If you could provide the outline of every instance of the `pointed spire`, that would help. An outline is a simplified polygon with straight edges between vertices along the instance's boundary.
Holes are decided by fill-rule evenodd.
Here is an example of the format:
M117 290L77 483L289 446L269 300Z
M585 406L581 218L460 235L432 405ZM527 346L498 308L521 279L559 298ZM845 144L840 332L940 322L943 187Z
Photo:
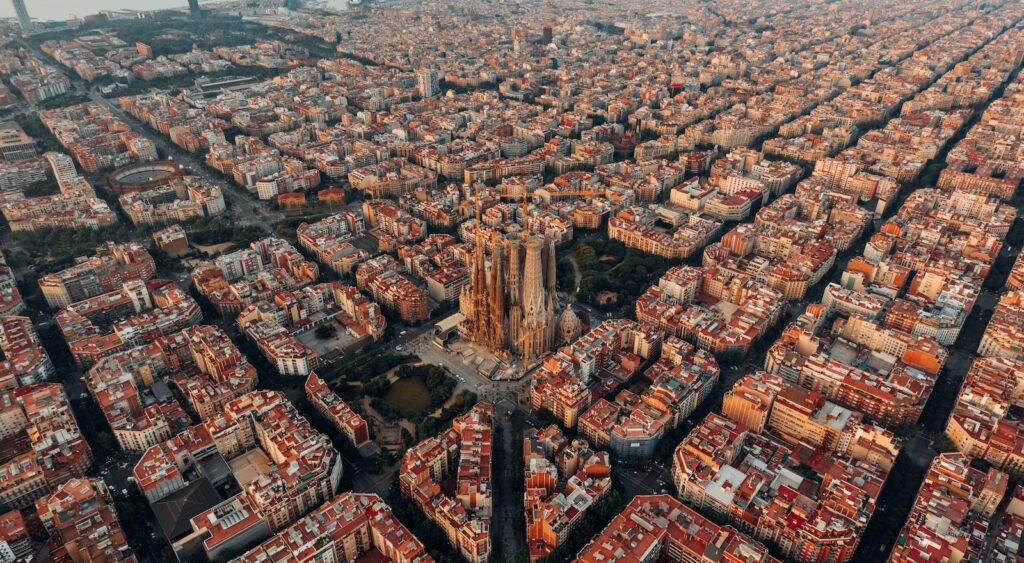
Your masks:
M553 240L548 239L548 242L546 260L546 270L545 274L546 280L546 287L549 297L554 297L556 290L556 275L557 270L555 246Z

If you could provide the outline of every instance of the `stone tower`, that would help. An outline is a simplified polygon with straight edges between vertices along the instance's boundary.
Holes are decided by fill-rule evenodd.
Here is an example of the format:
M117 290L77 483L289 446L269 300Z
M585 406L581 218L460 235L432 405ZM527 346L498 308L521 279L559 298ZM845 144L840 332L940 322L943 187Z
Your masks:
M522 284L522 307L523 313L521 355L527 359L534 359L551 350L553 342L554 309L553 311L554 296L548 290L548 276L550 257L553 253L553 247L545 247L545 241L540 237L530 237L526 244L526 254L523 267Z
M556 319L556 266L554 245L541 236L532 236L524 241L497 239L490 243L490 260L486 259L483 240L478 243L471 266L469 285L463 287L460 297L460 310L467 320L462 332L472 341L486 346L498 355L503 356L511 352L529 360L535 360L552 350L558 329Z

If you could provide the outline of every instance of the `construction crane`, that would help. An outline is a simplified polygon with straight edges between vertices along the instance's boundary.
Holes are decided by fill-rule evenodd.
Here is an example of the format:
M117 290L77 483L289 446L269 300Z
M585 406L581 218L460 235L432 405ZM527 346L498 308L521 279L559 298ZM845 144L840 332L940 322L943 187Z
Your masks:
M529 199L539 199L543 197L548 197L552 198L573 196L578 197L582 197L604 195L606 191L600 190L590 190L562 191L547 193L543 196L533 192L527 192L524 190L523 194L500 194L496 197L500 199L514 199L521 198L522 202L523 232L523 240L526 241L529 236L528 211ZM480 188L478 186L475 192L475 215L476 225L475 232L477 248L481 248L481 221Z
M528 203L530 199L540 199L546 197L550 198L576 196L581 197L604 195L604 191L598 190L561 191L546 193L542 195L535 192L527 192L525 191L521 194L499 194L498 198L522 199L523 235L524 241L528 238L529 234L528 213Z

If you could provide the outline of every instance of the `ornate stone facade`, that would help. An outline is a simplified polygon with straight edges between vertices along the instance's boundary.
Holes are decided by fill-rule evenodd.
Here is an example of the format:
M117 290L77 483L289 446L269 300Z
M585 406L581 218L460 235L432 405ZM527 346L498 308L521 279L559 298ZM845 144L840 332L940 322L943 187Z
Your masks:
M556 261L554 243L541 236L530 236L525 241L496 239L492 241L490 257L485 256L484 244L478 241L470 274L470 284L464 287L460 299L460 310L466 318L462 331L471 341L483 344L500 356L518 355L527 360L536 360L553 349L556 331Z

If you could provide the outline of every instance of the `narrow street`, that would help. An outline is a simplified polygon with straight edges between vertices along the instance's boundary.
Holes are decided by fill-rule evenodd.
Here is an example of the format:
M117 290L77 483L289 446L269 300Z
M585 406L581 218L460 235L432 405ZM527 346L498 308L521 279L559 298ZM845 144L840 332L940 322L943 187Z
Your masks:
M506 399L494 404L494 433L500 437L500 443L493 444L494 447L502 448L503 452L499 459L505 460L500 466L492 467L492 483L497 483L493 500L494 526L492 533L492 543L501 553L506 562L516 561L517 547L523 544L517 539L525 534L525 530L516 530L515 511L523 511L523 498L515 498L513 481L517 473L512 466L519 458L515 450L522 445L515 437L510 415L517 407Z

